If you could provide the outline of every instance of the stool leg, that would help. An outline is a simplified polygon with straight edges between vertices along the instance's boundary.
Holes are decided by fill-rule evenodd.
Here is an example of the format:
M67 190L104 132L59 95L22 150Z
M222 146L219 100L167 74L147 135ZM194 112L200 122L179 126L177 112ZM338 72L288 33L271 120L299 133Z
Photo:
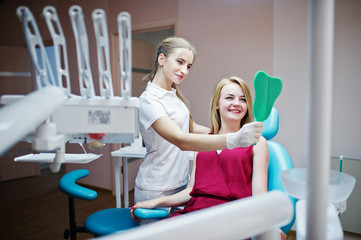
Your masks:
M69 212L70 230L70 239L72 240L76 240L77 235L76 233L76 229L75 212L75 207L74 198L70 197L69 198Z

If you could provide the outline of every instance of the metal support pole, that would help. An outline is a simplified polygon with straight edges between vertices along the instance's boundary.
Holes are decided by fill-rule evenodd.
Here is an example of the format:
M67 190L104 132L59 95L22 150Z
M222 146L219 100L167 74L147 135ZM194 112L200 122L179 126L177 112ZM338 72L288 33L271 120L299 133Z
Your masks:
M129 206L129 197L128 180L128 161L127 157L122 157L123 167L123 188L124 204L124 208L128 208Z
M309 97L308 101L309 115L309 155L307 208L306 239L312 239L323 240L326 236L326 227L327 221L326 216L330 163L331 144L332 90L333 60L334 0L309 0Z
M69 228L70 234L70 239L72 240L76 240L77 236L76 228L75 211L75 203L74 198L73 198L69 196L69 215L69 220L70 224Z
M121 198L120 181L119 164L119 157L115 157L115 180L116 196L116 206L117 208L121 208Z

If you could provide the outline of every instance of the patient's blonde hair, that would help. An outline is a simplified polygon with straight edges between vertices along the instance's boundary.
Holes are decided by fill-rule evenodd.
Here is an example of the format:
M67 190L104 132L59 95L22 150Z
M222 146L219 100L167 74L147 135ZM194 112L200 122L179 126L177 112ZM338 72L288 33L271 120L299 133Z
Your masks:
M233 77L223 79L218 83L213 92L210 108L210 132L214 134L218 133L221 127L221 119L219 111L217 108L218 107L221 93L221 91L225 85L232 83L234 83L238 84L241 88L245 96L247 104L247 112L243 119L241 121L240 126L241 128L244 124L252 122L254 118L253 115L253 103L251 93L248 84L243 80L242 79L235 76L231 76Z

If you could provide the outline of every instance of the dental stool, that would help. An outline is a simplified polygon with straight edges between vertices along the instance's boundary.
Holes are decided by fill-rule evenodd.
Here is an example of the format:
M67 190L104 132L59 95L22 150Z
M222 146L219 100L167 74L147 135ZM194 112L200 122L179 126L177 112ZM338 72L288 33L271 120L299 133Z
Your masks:
M79 185L75 182L89 175L89 171L85 169L78 169L64 175L59 182L59 187L63 193L69 196L69 213L70 227L64 231L64 239L68 239L69 235L71 240L75 240L77 232L88 232L96 237L106 235L138 226L138 222L133 221L130 214L130 209L124 208L113 208L101 210L94 213L87 217L85 221L84 226L80 227L76 225L75 216L75 206L74 202L75 198L89 201L95 199L97 196L97 192Z

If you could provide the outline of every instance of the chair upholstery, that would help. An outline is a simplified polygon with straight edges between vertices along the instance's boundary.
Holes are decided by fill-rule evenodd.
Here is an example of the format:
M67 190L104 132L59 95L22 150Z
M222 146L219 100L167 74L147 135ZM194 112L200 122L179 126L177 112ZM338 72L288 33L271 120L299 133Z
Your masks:
M59 187L63 193L64 193L74 198L85 200L92 200L96 198L98 193L90 189L88 189L77 184L76 181L89 175L89 171L85 169L79 169L74 171L73 171L66 174L62 177L59 183Z
M167 218L168 216L168 211L163 209L152 209L138 208L134 210L134 214L137 218L144 219L160 219Z
M269 151L269 155L268 180L268 191L279 190L287 193L283 186L281 176L281 172L287 169L294 167L292 161L289 156L287 152L283 147L283 146L276 142L271 140L277 134L279 127L279 117L277 109L273 107L269 117L264 121L265 124L263 133L261 134L267 139ZM289 232L293 225L295 220L295 214L291 222L281 228L284 233ZM296 204L297 200L293 197L289 196L294 205Z
M69 196L69 208L70 230L66 229L64 232L64 238L66 239L70 236L71 240L76 239L76 232L87 232L92 234L95 236L101 236L113 233L135 227L139 225L139 223L132 220L130 213L130 209L126 208L113 208L101 210L94 213L87 217L84 224L84 227L77 227L75 221L75 211L74 198L91 201L97 197L97 193L90 189L81 186L76 183L76 181L89 175L89 171L85 169L78 169L64 175L59 182L59 187L63 193Z
M111 209L106 209L98 211L92 214L86 219L85 224L85 228L87 231L95 236L101 236L110 234L115 232L129 229L135 227L139 225L139 223L132 220L130 213L130 209L126 208L109 208Z

